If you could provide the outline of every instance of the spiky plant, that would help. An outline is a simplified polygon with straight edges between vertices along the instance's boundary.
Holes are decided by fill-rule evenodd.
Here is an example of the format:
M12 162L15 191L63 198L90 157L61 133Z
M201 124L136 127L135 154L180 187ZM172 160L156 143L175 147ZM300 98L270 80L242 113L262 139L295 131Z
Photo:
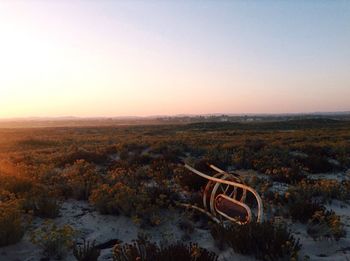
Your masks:
M95 240L91 243L90 241L86 241L84 238L83 243L83 245L75 245L73 249L73 254L78 261L97 261L99 256L100 256L100 249L97 249L95 245Z
M159 246L155 243L151 242L146 238L140 237L136 240L134 240L132 244L119 244L114 247L113 252L113 260L116 261L161 261L165 260L170 261L216 261L218 258L216 254L200 247L196 244L192 243L186 245L180 242L175 243L165 246Z

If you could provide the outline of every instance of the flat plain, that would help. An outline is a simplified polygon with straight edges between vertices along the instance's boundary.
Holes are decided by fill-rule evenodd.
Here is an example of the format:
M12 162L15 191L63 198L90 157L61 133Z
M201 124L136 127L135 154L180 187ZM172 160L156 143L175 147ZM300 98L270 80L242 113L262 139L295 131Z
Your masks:
M0 128L0 260L47 260L52 259L75 260L98 260L121 260L135 260L133 254L138 255L137 246L142 246L151 261L151 252L176 259L192 260L194 252L199 260L349 260L350 190L350 121L323 118L282 121L244 122L207 122L160 124L156 122L144 124L137 122L132 125L99 126L96 122L90 126L48 127L24 128ZM256 224L224 226L217 224L201 213L179 207L179 203L188 203L201 206L200 198L206 181L185 170L183 163L189 164L204 172L211 174L208 164L213 164L229 172L238 173L244 181L261 195L264 205L264 223ZM78 250L83 248L85 242L90 252L83 252L92 259L82 259Z

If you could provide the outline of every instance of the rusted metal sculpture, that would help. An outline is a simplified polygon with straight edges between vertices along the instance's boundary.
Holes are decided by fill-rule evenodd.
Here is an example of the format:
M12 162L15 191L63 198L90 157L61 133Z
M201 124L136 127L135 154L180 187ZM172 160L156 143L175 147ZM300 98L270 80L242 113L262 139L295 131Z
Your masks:
M259 222L263 222L263 206L261 198L257 192L252 188L244 184L243 183L238 174L230 174L212 165L209 166L218 173L212 176L209 176L197 170L186 164L185 165L186 168L195 174L207 179L208 181L203 193L203 204L204 208L188 204L181 204L182 206L195 209L209 216L213 220L218 223L225 221L229 221L240 224L245 224L252 221ZM253 211L248 205L254 206Z

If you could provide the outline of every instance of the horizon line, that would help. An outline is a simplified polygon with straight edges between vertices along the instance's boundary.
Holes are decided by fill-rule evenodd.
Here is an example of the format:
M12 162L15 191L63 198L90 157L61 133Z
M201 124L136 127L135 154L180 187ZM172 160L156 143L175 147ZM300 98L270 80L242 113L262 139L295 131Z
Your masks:
M298 115L321 115L344 114L350 114L350 110L343 110L339 111L324 111L302 112L292 112L274 113L270 112L254 113L222 113L218 112L218 113L188 114L175 114L153 115L149 115L139 116L135 115L115 116L76 116L72 115L68 116L35 116L13 117L0 117L0 121L23 120L46 120L50 119L59 120L82 120L86 119L90 120L97 119L141 119L168 118L191 117L198 117L203 116L201 117L220 116L258 116L274 116L291 115L289 116Z

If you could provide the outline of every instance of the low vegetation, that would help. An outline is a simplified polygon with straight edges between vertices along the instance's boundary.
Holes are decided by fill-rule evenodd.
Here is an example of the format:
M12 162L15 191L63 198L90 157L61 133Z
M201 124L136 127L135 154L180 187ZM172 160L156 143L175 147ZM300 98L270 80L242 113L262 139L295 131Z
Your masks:
M31 241L42 249L44 256L58 259L62 259L68 252L73 247L76 234L76 232L71 226L67 225L62 226L58 226L54 223L48 220L43 226L36 230L32 232L31 237Z
M307 233L311 236L316 240L322 239L324 238L333 239L337 241L341 238L343 238L346 236L346 232L344 228L344 224L340 221L340 217L333 212L335 211L326 211L322 210L320 211L316 211L313 215L308 224Z
M211 233L220 248L227 246L232 248L235 252L246 255L252 255L261 260L297 260L299 250L301 249L301 245L298 240L294 238L285 226L281 225L275 225L269 222L257 223L253 222L245 225L233 225L226 227L216 224L212 226Z
M187 245L180 242L164 246L159 246L155 243L151 242L146 238L140 237L136 240L134 240L132 244L119 244L114 247L113 252L113 261L132 261L136 260L145 261L161 261L165 260L172 261L176 261L180 260L185 261L216 261L218 258L216 254L208 251L200 247L196 244L190 243Z
M55 219L61 215L63 202L71 199L87 201L101 214L129 216L139 227L150 229L162 224L164 220L164 212L175 209L179 202L202 204L200 196L206 183L204 179L190 173L181 164L186 161L196 168L210 174L209 163L229 171L244 170L254 174L244 176L245 181L257 190L264 200L266 215L270 221L280 216L304 224L309 235L316 240L327 239L338 240L346 236L343 221L337 213L326 208L327 204L337 201L345 202L350 200L350 183L345 174L341 177L322 178L319 174L344 173L350 168L350 121L297 120L288 122L236 123L197 123L177 125L28 129L0 129L0 247L20 242L27 230L30 219L41 220L50 219L52 223L44 225L34 232L32 239L42 250L45 256L61 257L70 252L75 243L74 232L71 227L58 227L54 225ZM213 226L211 232L218 245L230 247L237 253L255 256L263 260L295 259L301 246L288 229L267 222L238 227ZM136 252L140 245L154 250L157 256L190 260L200 252L202 260L215 260L216 256L195 245L177 243L164 247L143 239L139 239L132 244L124 244L115 249L115 260L134 260L140 253ZM74 248L74 254L78 260L96 260L99 252L91 242ZM183 235L182 240L190 240L193 232L200 222L196 218L178 223ZM200 227L208 230L208 220L203 218L205 224Z
M10 199L4 200L4 195L0 196L0 247L16 243L20 241L24 234L25 230L25 226L19 201L15 199Z
M92 243L89 241L83 240L83 245L75 245L73 249L73 254L77 261L97 261L101 251L95 247L95 241L92 242Z

